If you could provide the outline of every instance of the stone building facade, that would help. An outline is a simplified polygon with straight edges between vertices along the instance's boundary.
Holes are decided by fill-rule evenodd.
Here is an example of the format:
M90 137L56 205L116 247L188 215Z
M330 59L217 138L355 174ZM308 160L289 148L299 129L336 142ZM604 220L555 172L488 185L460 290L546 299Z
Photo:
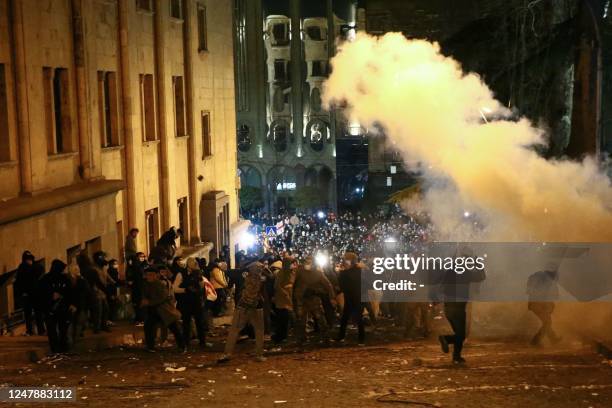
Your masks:
M48 265L55 257L69 262L79 249L106 251L110 257L120 258L124 238L131 227L139 228L138 248L147 253L163 231L174 225L186 231L182 246L196 247L204 256L215 255L224 244L234 251L236 233L246 226L238 217L232 17L233 0L0 0L0 248L0 275L17 268L23 250L28 249Z
M237 109L238 164L242 187L261 195L262 209L273 214L292 209L296 206L294 199L307 188L316 193L319 202L311 210L318 208L333 210L337 209L336 176L336 140L345 130L342 116L335 111L326 111L321 102L322 86L330 71L329 61L334 54L336 39L343 34L354 2L347 0L235 0L236 97Z

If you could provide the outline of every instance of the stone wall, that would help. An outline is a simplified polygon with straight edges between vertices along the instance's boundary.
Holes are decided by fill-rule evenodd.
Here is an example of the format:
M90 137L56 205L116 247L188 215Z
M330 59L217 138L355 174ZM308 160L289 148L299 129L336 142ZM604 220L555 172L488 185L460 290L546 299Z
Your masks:
M135 0L0 0L0 62L5 73L8 105L8 139L0 139L0 151L6 160L0 160L0 206L8 202L7 211L17 211L13 204L26 197L61 195L64 188L86 189L100 180L124 180L125 189L45 212L28 215L0 225L0 273L15 270L23 250L28 249L49 262L55 257L66 260L68 249L97 237L101 238L101 247L112 257L121 257L118 242L132 226L139 228L138 248L147 252L147 225L145 211L158 208L159 233L170 227L179 225L178 200L187 197L188 211L186 223L189 241L194 244L209 240L201 231L199 204L203 195L210 191L223 191L229 198L229 221L231 225L238 221L232 20L233 0L185 0L181 16L172 16L168 0L151 0L152 10L139 9ZM66 152L48 155L48 121L43 83L43 67L67 69L68 108L65 114L70 124ZM117 95L113 107L115 138L110 146L106 141L103 77L111 72L115 79L113 91ZM175 77L183 78L186 131L177 132L175 88ZM201 114L210 112L213 154L203 159ZM198 50L197 8L205 8L208 50ZM144 110L154 107L156 140L144 141ZM153 74L154 100L149 104L142 96L141 74Z

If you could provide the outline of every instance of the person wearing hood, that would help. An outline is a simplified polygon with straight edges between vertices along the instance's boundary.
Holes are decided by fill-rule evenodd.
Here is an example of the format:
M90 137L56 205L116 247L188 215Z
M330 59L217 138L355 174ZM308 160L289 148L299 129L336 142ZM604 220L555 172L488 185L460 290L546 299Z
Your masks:
M176 294L180 294L181 303L179 309L181 313L183 328L183 333L185 340L187 346L191 340L191 325L192 319L195 321L196 331L200 346L205 348L206 344L206 322L204 302L205 302L205 282L198 264L195 258L191 257L187 259L187 272L178 274L175 279L173 286Z
M38 335L45 335L44 317L40 307L40 303L37 299L37 291L39 283L39 279L43 276L44 271L41 265L35 262L35 257L29 250L22 253L22 261L17 270L14 286L15 296L20 299L24 314L26 326L26 335L34 335L33 327L35 321Z
M109 311L107 292L109 283L113 281L107 274L105 269L108 264L106 257L106 253L99 251L93 255L94 261L93 269L98 278L94 278L93 272L90 272L91 278L95 280L95 284L92 285L95 297L96 307L93 315L94 333L97 333L101 330L109 332L108 321L110 316Z
M341 291L344 295L344 307L341 319L339 334L337 340L342 341L344 340L348 323L351 319L356 321L358 326L358 341L361 346L365 341L365 327L362 314L364 305L361 301L361 269L358 262L358 258L356 254L352 252L346 252L344 256L344 263L343 268L340 272L338 278L338 284Z
M541 323L540 328L532 339L530 344L536 346L542 345L542 341L546 336L553 345L557 343L562 339L554 332L552 324L552 317L555 307L555 302L559 297L558 281L559 277L557 264L553 262L549 262L544 271L539 271L529 276L527 283L528 309L537 316Z
M311 256L307 256L305 260L304 265L298 269L295 280L294 291L295 310L297 321L297 340L299 345L303 344L306 339L306 326L309 316L313 318L318 326L323 341L327 343L329 341L327 320L323 308L323 298L331 302L335 302L335 294L332 286L320 267L315 265Z
M277 344L279 344L286 340L288 333L290 316L293 311L293 288L296 276L296 272L298 265L297 260L291 257L285 257L282 262L282 267L276 276L274 283L274 295L273 300L276 319L276 331L271 339Z
M225 310L225 305L227 297L226 293L228 285L226 274L227 268L227 263L223 261L215 262L215 264L211 271L210 280L217 294L217 298L212 305L212 310L213 316L217 317L222 316Z
M146 317L144 325L146 349L154 353L157 330L158 326L162 325L168 328L174 335L177 346L180 351L185 351L185 342L178 323L181 316L180 312L173 306L173 298L166 285L160 280L158 272L154 268L150 267L145 271L145 279L143 287L141 306L146 308Z
M106 273L108 277L107 284L107 290L106 292L109 310L109 319L112 323L117 320L120 306L119 295L119 290L121 283L120 275L119 270L119 262L115 259L111 259L108 263L108 268Z
M263 263L255 261L246 265L246 274L238 303L233 315L232 324L230 328L226 342L224 354L219 358L218 363L228 362L231 358L240 332L247 324L251 324L254 328L256 340L256 357L257 361L264 361L267 359L263 356L264 336L264 317L263 313L264 293L264 285L266 278Z
M46 314L46 322L47 332L50 348L52 353L60 353L67 352L69 347L68 338L68 332L72 314L76 309L71 300L71 283L66 271L67 264L58 259L52 261L49 272L40 279L40 294Z
M134 311L134 323L139 326L143 325L144 319L144 308L141 307L142 296L142 292L144 284L144 272L149 266L146 256L143 252L138 252L135 257L128 259L128 263L126 273L126 283L131 292L131 300Z

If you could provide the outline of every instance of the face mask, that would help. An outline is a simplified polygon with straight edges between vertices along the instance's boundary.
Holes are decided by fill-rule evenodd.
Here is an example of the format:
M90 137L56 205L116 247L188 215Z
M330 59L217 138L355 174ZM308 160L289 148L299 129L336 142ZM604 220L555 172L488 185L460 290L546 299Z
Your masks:
M312 264L305 264L304 268L307 270L311 270L312 268Z

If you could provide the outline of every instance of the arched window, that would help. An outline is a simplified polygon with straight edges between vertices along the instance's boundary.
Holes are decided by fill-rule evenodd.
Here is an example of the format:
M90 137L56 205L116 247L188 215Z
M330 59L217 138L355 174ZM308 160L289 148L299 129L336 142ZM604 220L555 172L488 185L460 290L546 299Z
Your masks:
M323 150L325 142L330 140L329 131L327 124L321 120L315 119L309 123L306 133L307 140L311 147L314 151L319 152Z
M288 126L284 123L277 123L272 126L271 130L271 134L272 142L274 147L277 152L283 152L287 150L288 144Z
M251 139L250 134L251 132L249 126L245 124L241 124L238 128L237 133L237 145L238 149L242 152L246 152L250 149L251 145Z

